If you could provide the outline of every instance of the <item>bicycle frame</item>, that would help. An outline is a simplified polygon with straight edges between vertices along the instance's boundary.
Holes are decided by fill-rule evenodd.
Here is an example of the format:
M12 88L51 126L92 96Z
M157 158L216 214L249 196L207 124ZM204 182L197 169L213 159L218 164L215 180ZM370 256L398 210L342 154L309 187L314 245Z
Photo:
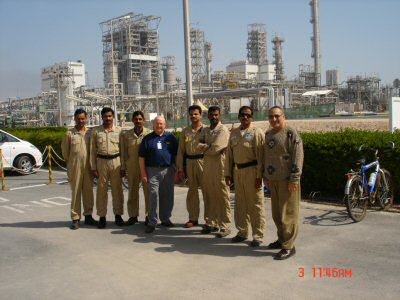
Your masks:
M369 195L375 191L376 182L378 177L379 172L383 173L380 168L380 165L378 160L375 161L370 163L366 165L361 165L360 171L356 172L351 172L347 173L348 177L348 178L345 189L345 194L348 195L350 191L349 190L352 182L356 175L362 177L362 188L363 190L366 186L366 189ZM366 173L366 171L375 167L375 179L371 187L368 183L368 179ZM384 179L385 184L386 186L386 179L384 175L382 174Z

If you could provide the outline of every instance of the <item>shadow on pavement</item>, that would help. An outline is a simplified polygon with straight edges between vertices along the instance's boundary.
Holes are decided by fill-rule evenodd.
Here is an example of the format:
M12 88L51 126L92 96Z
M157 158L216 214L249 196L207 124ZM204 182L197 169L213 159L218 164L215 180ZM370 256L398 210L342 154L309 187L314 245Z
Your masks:
M30 222L9 223L2 223L1 222L0 227L22 228L58 228L69 227L70 225L70 220L69 222L65 221L53 221L49 222L37 221L32 221Z
M303 224L307 224L321 226L335 226L348 225L354 223L350 218L346 210L324 210L323 214L304 217L304 219Z
M233 244L231 240L232 235L226 238L216 238L214 234L210 234L204 235L200 233L202 227L196 227L188 229L183 228L183 224L175 224L175 228L167 229L159 225L154 232L149 234L144 232L145 228L142 223L127 227L120 227L120 230L110 232L113 234L126 234L134 236L133 242L145 244L148 243L156 243L164 246L154 248L155 251L163 253L178 252L186 254L204 255L208 255L226 257L247 256L258 257L267 257L274 256L279 250L271 250L267 248L267 243L263 244L259 247L255 248L250 247L251 238L241 243Z

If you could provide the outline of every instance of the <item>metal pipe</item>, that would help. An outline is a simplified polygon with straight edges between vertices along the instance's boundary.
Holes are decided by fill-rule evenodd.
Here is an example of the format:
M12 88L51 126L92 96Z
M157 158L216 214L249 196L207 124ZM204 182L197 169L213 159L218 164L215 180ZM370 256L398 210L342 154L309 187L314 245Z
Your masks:
M189 0L183 0L183 12L184 16L183 20L184 30L184 37L185 55L185 59L186 81L186 99L187 109L191 106L193 102L192 95L192 69L191 60L190 37L190 25L189 27L190 22L189 5ZM187 112L187 124L190 125L190 118Z
M114 69L114 52L113 33L113 21L112 19L110 24L111 42L111 60L112 68L111 66L112 76L113 94L113 103L112 101L113 109L115 114L114 119L114 123L115 127L117 124L117 118L118 118L116 102L115 88Z
M61 96L60 79L60 73L57 73L57 80L58 96L59 113L59 125L60 127L63 126L62 121L62 113L61 100Z

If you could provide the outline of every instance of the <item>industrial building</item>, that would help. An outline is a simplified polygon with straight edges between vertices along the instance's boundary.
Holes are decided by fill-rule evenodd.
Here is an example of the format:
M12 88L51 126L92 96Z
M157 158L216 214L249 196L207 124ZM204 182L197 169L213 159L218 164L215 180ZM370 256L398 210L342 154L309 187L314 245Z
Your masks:
M175 57L171 55L160 57L159 29L161 17L130 12L121 16L109 19L100 23L102 46L104 86L93 88L86 87L85 65L81 61L59 63L43 68L41 72L42 82L42 92L39 96L23 99L10 98L7 102L0 103L0 123L11 117L21 126L71 125L73 113L76 107L83 107L89 112L89 124L94 125L100 122L100 111L103 106L111 106L117 111L117 120L124 121L133 110L164 114L173 126L184 125L187 111L185 83L176 77L176 68ZM262 115L273 105L279 105L288 108L334 104L342 109L346 107L379 111L386 109L387 98L400 90L380 86L380 79L376 76L354 76L340 83L339 69L326 70L326 86L321 85L321 63L319 13L319 0L310 0L312 33L311 42L311 64L307 62L299 64L298 75L289 81L285 72L284 38L276 33L268 44L268 31L264 23L254 23L247 25L247 36L243 43L243 47L247 52L246 56L228 64L224 71L213 70L213 43L207 40L205 32L198 26L191 26L190 31L190 42L193 89L193 99L202 103L206 106L219 105L225 115L232 114L235 122L238 106L246 104L252 106L256 112ZM271 59L268 58L268 45L272 47Z

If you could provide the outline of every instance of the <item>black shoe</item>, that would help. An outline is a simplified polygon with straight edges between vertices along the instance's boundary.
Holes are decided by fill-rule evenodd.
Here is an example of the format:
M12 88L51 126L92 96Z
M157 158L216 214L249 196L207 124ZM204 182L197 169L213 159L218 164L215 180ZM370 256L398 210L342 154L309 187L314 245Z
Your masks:
M232 244L233 243L237 243L245 241L247 238L236 235L236 236L231 239Z
M130 226L136 224L134 223L138 223L138 218L136 217L131 217L128 219L129 220L125 222L125 226Z
M98 227L100 229L102 229L106 227L106 217L101 217L99 218Z
M261 245L262 241L261 240L257 240L255 238L249 245L249 246L254 247L259 247Z
M98 221L95 220L92 216L93 215L85 215L85 219L84 224L87 225L94 226L98 226Z
M219 230L219 228L217 227L211 227L211 232L218 232Z
M80 225L79 226L80 220L73 220L70 226L70 229L74 230L79 229Z
M202 228L201 233L203 234L207 234L211 233L212 227L208 225L204 225Z
M145 231L145 233L150 233L154 232L155 228L155 226L149 225L147 225Z
M124 226L124 224L125 224L123 219L122 219L121 215L115 215L115 225L120 226Z
M145 220L144 225L147 226L149 222L149 219L147 215L145 218Z
M295 255L296 253L295 247L291 248L293 249L281 249L281 251L276 254L274 258L276 260L284 260L289 258Z
M216 235L217 238L222 238L226 237L231 233L230 230L221 229L220 232L219 231Z
M168 221L162 222L161 221L161 225L169 228L176 226L169 220Z
M282 249L282 245L278 240L274 242L269 244L268 247L270 249Z

